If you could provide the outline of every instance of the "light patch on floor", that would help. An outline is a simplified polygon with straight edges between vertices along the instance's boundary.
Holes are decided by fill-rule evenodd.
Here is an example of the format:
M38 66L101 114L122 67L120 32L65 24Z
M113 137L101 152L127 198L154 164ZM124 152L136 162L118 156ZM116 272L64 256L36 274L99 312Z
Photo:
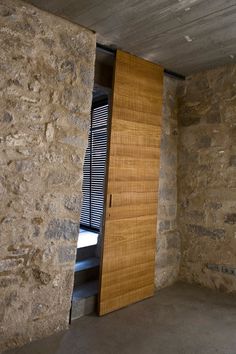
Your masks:
M93 232L85 230L81 228L80 231L77 244L77 248L81 248L89 246L96 245L97 243L98 237L98 233Z

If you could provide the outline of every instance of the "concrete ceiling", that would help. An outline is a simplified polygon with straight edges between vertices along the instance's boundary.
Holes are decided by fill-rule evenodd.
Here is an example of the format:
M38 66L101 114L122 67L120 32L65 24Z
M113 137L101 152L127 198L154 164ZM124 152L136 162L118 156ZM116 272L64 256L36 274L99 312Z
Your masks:
M236 0L107 0L27 0L38 7L64 17L74 22L89 28L97 32L97 41L101 43L116 47L162 65L167 69L183 75L187 75L197 71L218 66L227 63L236 62Z

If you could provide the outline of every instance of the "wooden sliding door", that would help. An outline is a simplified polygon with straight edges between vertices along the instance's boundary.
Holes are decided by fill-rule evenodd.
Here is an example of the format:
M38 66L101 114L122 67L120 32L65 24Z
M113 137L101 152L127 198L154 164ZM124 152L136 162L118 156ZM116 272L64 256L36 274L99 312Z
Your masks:
M163 70L160 66L123 52L117 50L115 69L113 97L107 192L102 260L100 282L99 314L102 315L153 295L154 289L154 274L157 220L157 198L159 174L160 143L162 103Z

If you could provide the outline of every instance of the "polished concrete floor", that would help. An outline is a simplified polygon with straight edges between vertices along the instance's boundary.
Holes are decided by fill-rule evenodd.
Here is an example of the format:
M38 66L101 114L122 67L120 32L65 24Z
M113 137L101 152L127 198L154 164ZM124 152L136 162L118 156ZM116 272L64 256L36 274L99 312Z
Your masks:
M178 283L157 293L154 297L103 317L87 316L73 322L69 330L30 344L18 349L8 352L12 354L214 354L236 354L236 296L218 293L195 286Z

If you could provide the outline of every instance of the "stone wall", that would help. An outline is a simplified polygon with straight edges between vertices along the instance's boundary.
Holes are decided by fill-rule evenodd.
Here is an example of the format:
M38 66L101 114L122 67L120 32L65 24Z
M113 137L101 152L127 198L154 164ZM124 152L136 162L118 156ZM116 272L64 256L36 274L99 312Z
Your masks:
M79 226L82 179L82 168L89 126L94 70L95 48L95 35L85 29L15 0L0 0L0 199L0 350L16 346L67 327L73 282L73 270ZM227 274L208 268L207 264L226 265L236 269L236 83L236 66L232 65L192 76L183 84L166 76L164 80L164 99L162 127L156 268L155 287L160 288L171 284L180 277L180 279L227 291L236 291L236 276Z
M158 289L169 285L176 281L179 272L180 252L180 239L177 227L176 219L177 215L177 143L178 139L177 118L178 108L177 93L179 82L178 80L165 76L164 81L163 106L162 129L161 145L160 164L160 170L159 193L158 198L159 202L158 209L158 224L157 243L155 284Z
M73 270L79 226L81 196L82 168L89 126L94 72L95 46L95 35L87 30L15 0L0 0L0 185L0 351L9 347L16 346L67 327L73 282Z
M236 65L232 65L213 70L200 73L188 78L180 93L179 112L179 155L178 178L178 226L181 233L182 245L182 257L180 278L192 282L196 282L208 287L228 291L236 291L236 270L234 275L226 274L207 267L207 264L226 265L236 269L236 83Z

